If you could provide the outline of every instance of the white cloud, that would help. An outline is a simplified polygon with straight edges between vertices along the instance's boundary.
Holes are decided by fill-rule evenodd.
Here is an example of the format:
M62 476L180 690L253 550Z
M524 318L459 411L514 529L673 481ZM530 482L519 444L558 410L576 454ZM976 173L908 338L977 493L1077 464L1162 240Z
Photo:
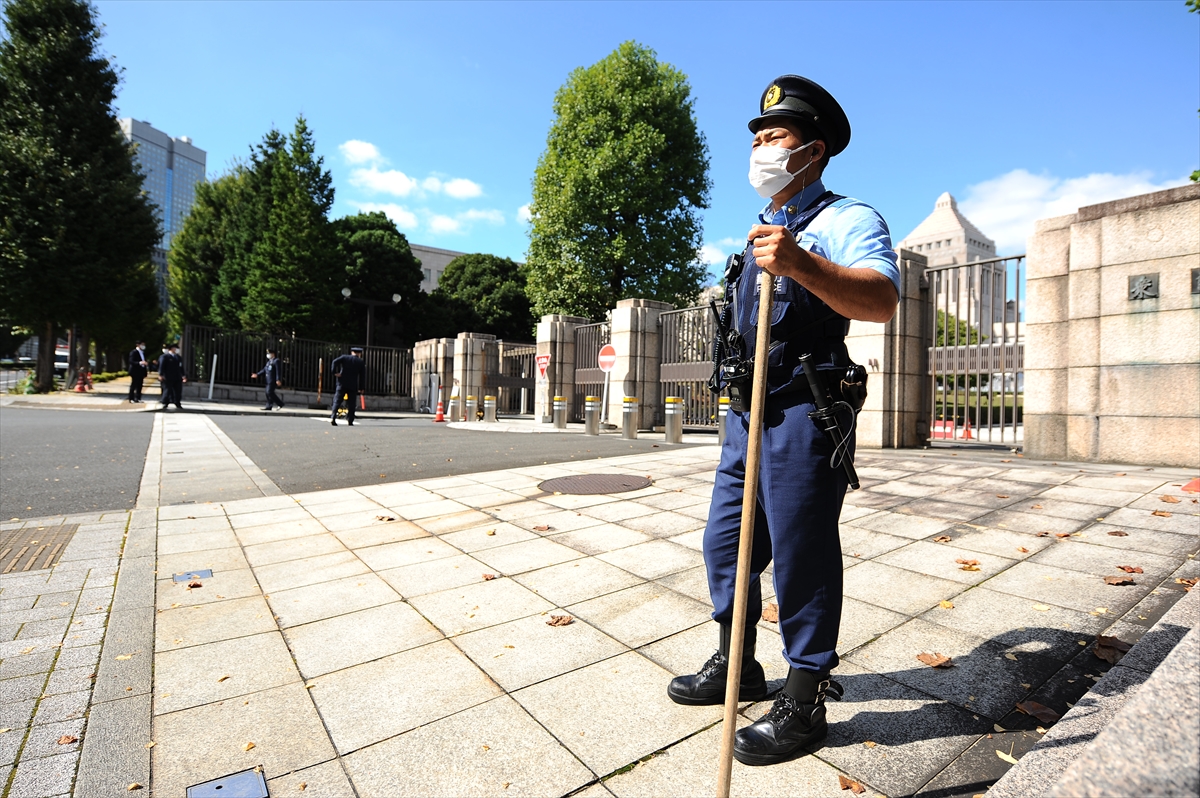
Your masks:
M505 220L503 215L499 210L491 209L470 209L458 215L458 219L466 221L485 221L494 224L503 224Z
M482 195L482 188L474 182L464 178L456 178L448 181L443 184L442 188L447 195L457 199L463 199L476 197Z
M710 265L724 264L728 256L724 250L720 247L712 244L703 244L700 250L699 260L703 263Z
M401 229L414 229L420 226L416 214L404 207L393 203L357 203L358 209L362 212L383 212Z
M421 184L422 188L427 191L435 193L441 191L442 187L442 183L438 178L430 176L424 179Z
M347 162L351 164L375 163L383 160L377 146L368 142L357 140L349 140L338 147Z
M434 233L443 234L452 234L460 232L462 228L461 222L457 219L442 215L434 215L430 220L430 228Z
M1106 173L1093 173L1082 177L1061 178L1046 174L1035 175L1023 169L1018 169L968 187L965 199L959 204L962 213L984 233L995 240L1000 253L1012 253L1026 250L1026 238L1032 234L1034 222L1040 219L1073 213L1081 207L1179 186L1188 183L1187 177L1156 183L1149 172L1138 172L1121 175Z
M532 220L532 215L529 203L526 204L517 209L517 217L519 221L527 223Z
M368 168L360 168L352 171L349 178L351 185L377 193L385 193L397 196L407 196L418 186L417 181L397 170L380 171L375 165Z

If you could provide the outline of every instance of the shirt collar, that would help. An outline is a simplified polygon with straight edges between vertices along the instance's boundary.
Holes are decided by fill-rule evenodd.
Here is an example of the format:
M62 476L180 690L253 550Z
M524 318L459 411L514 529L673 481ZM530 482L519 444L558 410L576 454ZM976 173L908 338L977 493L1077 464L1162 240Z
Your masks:
M809 185L788 200L780 211L775 211L772 202L768 202L759 215L762 224L781 224L786 225L805 209L818 197L827 191L819 177L815 182Z

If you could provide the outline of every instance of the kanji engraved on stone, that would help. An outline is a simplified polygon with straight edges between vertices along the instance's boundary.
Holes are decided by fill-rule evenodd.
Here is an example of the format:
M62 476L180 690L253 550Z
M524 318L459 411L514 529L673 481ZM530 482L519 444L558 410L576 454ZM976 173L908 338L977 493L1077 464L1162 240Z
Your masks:
M1140 300L1156 298L1159 296L1158 289L1158 274L1152 275L1142 275L1130 276L1129 281L1129 300Z

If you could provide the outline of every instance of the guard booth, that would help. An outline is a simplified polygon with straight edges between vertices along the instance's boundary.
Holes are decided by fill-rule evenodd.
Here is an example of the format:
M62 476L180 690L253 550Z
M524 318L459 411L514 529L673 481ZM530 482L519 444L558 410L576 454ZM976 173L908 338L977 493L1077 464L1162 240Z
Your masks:
M682 423L685 428L716 429L718 425L718 403L720 395L712 393L707 386L713 370L713 345L717 330L717 320L709 306L697 306L675 310L663 311L660 316L660 335L661 349L660 370L661 396L681 398ZM723 309L725 303L717 303L718 313Z

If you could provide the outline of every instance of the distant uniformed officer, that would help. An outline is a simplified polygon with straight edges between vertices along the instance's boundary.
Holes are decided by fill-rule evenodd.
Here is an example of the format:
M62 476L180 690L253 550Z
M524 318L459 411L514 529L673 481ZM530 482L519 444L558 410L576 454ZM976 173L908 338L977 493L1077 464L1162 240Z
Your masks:
M263 369L250 375L252 380L264 376L266 398L266 405L263 410L270 411L277 404L280 409L284 408L284 403L278 396L275 389L282 385L281 365L275 349L267 349L267 362Z
M128 401L132 403L142 403L142 392L144 380L148 373L148 365L145 353L145 345L144 341L138 341L135 347L128 355L128 369L131 379Z
M178 409L182 409L181 403L182 385L186 380L183 368L182 360L178 353L178 343L169 343L159 361L158 371L162 393L161 401L163 409L172 402Z
M331 415L331 425L337 426L337 410L344 399L347 403L347 424L353 426L358 393L365 384L365 363L362 357L363 348L359 346L351 346L349 355L341 355L332 362L332 370L336 378L336 388Z
M748 359L754 357L760 270L775 275L768 380L740 693L741 700L763 700L768 694L764 671L755 658L756 628L762 609L760 575L772 560L784 659L790 667L786 682L767 715L736 733L734 756L744 764L763 765L782 761L826 736L825 695L840 697L841 688L829 676L839 661L836 649L842 601L842 564L837 524L848 481L844 470L831 467L834 444L808 416L815 406L798 358L811 353L837 401L840 381L850 362L844 341L850 318L883 323L893 316L901 290L897 262L885 221L867 204L827 192L821 178L828 161L846 148L852 130L843 109L827 91L807 78L787 74L774 80L761 95L759 115L748 123L753 136L749 179L759 195L770 200L750 230L741 275L726 282L734 323ZM746 411L730 412L703 543L714 619L720 624L719 650L696 674L674 678L667 691L677 704L723 704L730 643L749 419ZM854 440L850 431L847 449L852 457ZM842 415L843 430L849 432L850 420Z

